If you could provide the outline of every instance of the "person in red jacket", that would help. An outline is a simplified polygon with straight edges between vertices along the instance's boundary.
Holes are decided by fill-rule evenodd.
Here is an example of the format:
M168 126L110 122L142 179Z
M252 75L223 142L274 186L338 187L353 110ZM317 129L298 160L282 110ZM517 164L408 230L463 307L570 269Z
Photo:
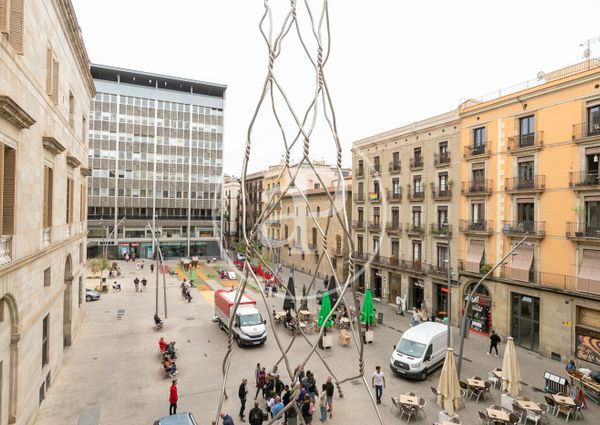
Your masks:
M168 344L167 343L164 339L164 337L161 337L159 341L159 348L161 353L164 353L166 349Z
M177 388L177 379L173 379L175 380L172 380L172 384L170 387L169 403L170 403L169 411L169 415L175 415L177 412L178 391Z

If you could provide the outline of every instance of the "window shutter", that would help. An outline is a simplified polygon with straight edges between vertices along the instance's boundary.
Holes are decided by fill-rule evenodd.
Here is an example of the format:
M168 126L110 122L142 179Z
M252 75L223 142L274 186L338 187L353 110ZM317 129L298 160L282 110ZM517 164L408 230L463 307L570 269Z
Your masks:
M10 17L9 40L11 44L17 53L23 54L23 35L24 17L23 13L24 5L24 0L11 0L10 7Z
M13 149L4 147L3 187L2 200L3 201L2 218L2 235L10 235L14 234L15 199L15 182L16 160L16 151Z
M52 96L53 92L53 86L52 88L53 78L53 52L51 48L47 48L47 74L46 83L47 95Z
M44 229L52 227L52 197L53 175L53 170L49 167L44 167L44 187L43 226Z
M71 223L71 179L67 177L66 194L66 223L69 224Z
M7 0L0 0L0 33L7 33L8 28L7 27L7 8L8 4Z
M58 62L54 60L53 62L52 77L52 97L55 105L57 105L59 100L58 97L59 75L59 64Z

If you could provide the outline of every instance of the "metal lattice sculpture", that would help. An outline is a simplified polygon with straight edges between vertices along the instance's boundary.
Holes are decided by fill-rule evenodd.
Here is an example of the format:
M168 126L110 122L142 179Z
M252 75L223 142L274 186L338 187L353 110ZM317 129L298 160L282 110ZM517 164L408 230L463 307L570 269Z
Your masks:
M269 1L264 0L264 10L259 27L269 52L267 74L260 98L249 125L241 178L242 217L247 220L248 202L246 187L247 172L253 146L253 132L259 112L269 112L277 128L282 147L283 160L277 178L278 182L284 175L290 180L280 192L273 191L265 202L265 207L249 231L242 227L246 248L244 266L235 304L229 319L229 328L232 328L235 313L249 281L255 281L259 287L264 305L269 309L263 286L251 266L250 259L261 258L256 247L262 226L292 188L306 206L309 218L316 229L323 248L308 288L308 294L314 289L320 264L325 261L340 295L328 316L329 320L348 291L352 291L355 311L359 311L358 299L354 294L352 284L355 278L355 265L351 249L347 259L348 275L344 282L340 284L328 250L328 232L333 219L339 221L348 247L353 247L350 233L345 201L346 193L342 168L342 151L337 129L335 113L328 88L324 70L329 57L331 39L328 4L328 0L316 0L321 7L317 16L308 1L291 0L278 32L274 33L273 11ZM328 190L324 191L328 201L328 213L325 227L320 226L304 192L294 186L302 165L310 167L322 188L328 188L330 182L323 181L310 157L312 140L318 116L326 121L330 142L335 146L336 158L337 187L333 194ZM275 66L280 55L283 41L296 35L315 73L308 77L314 81L314 94L301 119L297 113L275 73ZM376 412L380 424L384 424L364 374L364 349L360 326L357 330L351 320L350 327L357 354L357 375L338 378L317 348L318 341L313 343L301 328L293 336L290 342L284 346L275 329L273 318L269 314L269 323L281 356L276 364L283 363L292 383L293 400L298 396L298 370L291 368L288 353L298 338L306 342L309 347L299 364L302 369L313 356L317 356L333 378L339 393L343 398L341 385L345 382L357 379L361 380ZM217 424L226 396L226 385L233 352L233 332L229 332L227 351L222 362L223 380L216 418ZM303 35L298 8L302 8L302 16L306 16L311 43L315 43L316 51L311 52L307 38ZM302 156L299 163L290 168L291 149L299 145L302 149ZM284 128L281 117L283 112L293 117L294 127L290 136ZM278 415L267 423L271 424L282 416L286 410L295 408L298 418L303 418L296 404L292 402ZM277 96L283 99L283 111L279 111L275 100ZM325 328L320 326L318 338L322 338ZM267 264L267 271L274 275L278 274ZM299 303L295 303L294 308L298 316ZM267 247L272 248L271 242L266 240ZM323 137L319 135L321 145Z

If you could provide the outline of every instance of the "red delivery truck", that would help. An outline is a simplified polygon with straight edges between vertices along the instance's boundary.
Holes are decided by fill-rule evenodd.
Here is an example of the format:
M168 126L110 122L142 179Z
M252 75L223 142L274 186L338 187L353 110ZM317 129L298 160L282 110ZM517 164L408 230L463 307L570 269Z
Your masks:
M246 345L257 345L264 344L267 338L266 323L261 314L256 307L256 301L247 295L242 294L233 322L232 329L229 329L229 322L238 292L236 289L220 289L214 292L215 315L220 327L228 332L232 332L234 338L239 346Z

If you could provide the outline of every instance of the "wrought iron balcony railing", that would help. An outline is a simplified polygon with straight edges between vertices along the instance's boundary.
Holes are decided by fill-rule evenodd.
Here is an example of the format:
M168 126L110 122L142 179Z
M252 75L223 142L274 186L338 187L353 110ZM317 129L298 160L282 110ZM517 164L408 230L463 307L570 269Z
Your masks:
M445 152L443 153L438 153L434 154L434 165L437 166L441 166L450 164L451 160L450 152Z
M516 177L510 178L505 178L505 191L510 192L529 192L534 191L539 192L545 190L545 175L536 175L531 178Z
M543 147L543 131L538 131L532 133L522 134L508 137L508 141L507 148L508 151L513 151L522 149L539 148Z

